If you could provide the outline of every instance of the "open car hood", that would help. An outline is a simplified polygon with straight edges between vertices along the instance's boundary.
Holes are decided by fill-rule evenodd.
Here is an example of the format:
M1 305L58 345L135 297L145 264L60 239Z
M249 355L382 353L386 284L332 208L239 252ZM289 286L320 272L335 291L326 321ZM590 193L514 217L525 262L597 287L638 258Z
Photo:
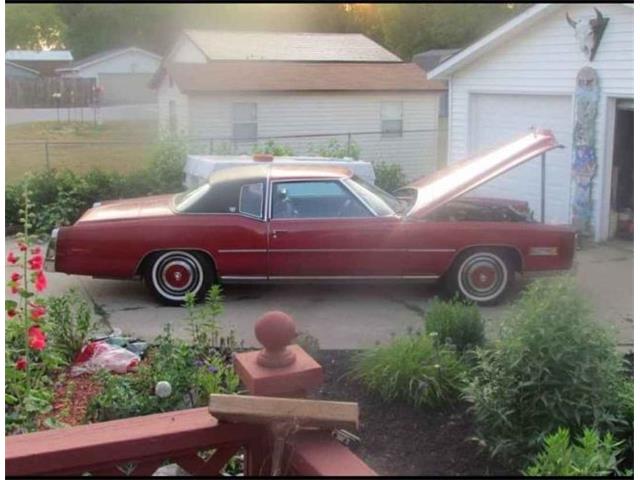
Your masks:
M410 217L421 217L450 201L462 195L529 160L555 148L561 147L550 130L538 130L509 143L463 161L450 165L416 181L400 190L412 190L415 197L413 205L405 214Z

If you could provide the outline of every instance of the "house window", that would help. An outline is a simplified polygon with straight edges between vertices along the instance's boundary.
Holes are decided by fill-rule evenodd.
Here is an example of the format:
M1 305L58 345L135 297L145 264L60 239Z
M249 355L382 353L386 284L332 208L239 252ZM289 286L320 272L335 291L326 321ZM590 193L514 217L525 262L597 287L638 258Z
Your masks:
M381 107L381 127L382 137L401 137L403 132L403 106L402 102L382 102Z
M169 100L169 129L170 133L175 134L177 131L177 120L176 105L175 101L171 100L170 102Z
M233 140L241 142L243 141L248 142L257 140L257 103L233 103Z

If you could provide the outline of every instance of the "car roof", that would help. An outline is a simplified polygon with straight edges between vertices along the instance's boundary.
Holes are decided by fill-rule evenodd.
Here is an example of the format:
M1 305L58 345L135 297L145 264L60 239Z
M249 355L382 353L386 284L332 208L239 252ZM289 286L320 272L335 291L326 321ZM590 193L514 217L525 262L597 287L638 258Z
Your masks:
M211 174L209 178L209 183L216 183L230 181L240 181L244 179L251 181L262 178L270 178L275 180L318 179L339 179L352 176L353 172L348 168L340 166L314 165L289 165L265 163L257 163L254 165L246 165L222 169Z

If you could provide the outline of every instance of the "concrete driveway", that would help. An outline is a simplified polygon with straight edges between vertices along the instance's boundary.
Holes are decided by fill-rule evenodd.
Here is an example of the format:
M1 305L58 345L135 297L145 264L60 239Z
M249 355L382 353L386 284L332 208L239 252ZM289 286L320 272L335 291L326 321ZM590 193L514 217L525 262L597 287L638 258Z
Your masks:
M224 288L224 312L220 319L223 329L234 329L238 337L249 346L256 346L253 330L254 323L264 312L275 309L282 310L292 315L301 331L316 337L322 349L342 349L361 348L388 341L393 336L421 326L430 301L438 292L437 288L418 284L324 284L320 285L229 285ZM160 333L166 323L170 323L178 336L187 337L185 309L178 307L167 307L158 305L140 282L130 281L102 280L55 273L50 273L48 295L58 295L70 288L77 288L98 307L107 329L114 328L126 333L150 340ZM592 302L598 320L616 328L619 345L627 349L633 345L633 245L629 242L613 242L580 250L577 256L577 278L580 286ZM509 309L508 303L502 306L482 308L489 336L495 336L499 318ZM14 242L8 238L5 246L10 249ZM7 278L12 269L6 268Z

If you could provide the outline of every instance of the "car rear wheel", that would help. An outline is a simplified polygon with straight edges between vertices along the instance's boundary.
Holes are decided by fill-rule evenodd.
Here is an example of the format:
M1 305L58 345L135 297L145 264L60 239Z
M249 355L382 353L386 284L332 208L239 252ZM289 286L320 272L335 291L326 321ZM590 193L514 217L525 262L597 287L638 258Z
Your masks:
M175 306L184 304L185 298L188 293L194 293L200 301L214 282L214 273L210 261L202 254L196 252L176 251L169 251L155 255L149 262L145 271L145 282L154 294L162 303Z
M474 249L460 255L454 262L447 276L446 282L449 293L453 294L458 293L464 298L480 305L494 305L500 302L511 288L514 278L514 269L508 256L500 250L486 249Z

